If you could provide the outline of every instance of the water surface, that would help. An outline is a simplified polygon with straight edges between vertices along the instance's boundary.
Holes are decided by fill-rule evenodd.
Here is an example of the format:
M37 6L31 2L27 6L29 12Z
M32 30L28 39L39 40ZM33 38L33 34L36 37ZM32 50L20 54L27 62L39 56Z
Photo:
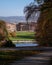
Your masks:
M21 47L32 46L38 46L38 44L37 43L29 42L17 42L19 43L15 43L16 47Z

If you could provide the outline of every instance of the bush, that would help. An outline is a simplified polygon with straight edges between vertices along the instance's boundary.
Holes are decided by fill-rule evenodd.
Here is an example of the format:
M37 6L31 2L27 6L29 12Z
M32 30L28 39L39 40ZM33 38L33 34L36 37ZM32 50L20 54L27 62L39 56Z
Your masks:
M3 47L15 47L15 46L12 42L11 40L5 40L7 41L0 46Z
M16 37L16 32L11 32L10 31L9 36L14 37Z

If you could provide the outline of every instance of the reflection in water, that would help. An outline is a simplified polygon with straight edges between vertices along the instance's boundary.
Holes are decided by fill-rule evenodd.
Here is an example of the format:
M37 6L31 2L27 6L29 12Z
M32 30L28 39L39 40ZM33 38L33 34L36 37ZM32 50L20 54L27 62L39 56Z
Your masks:
M29 42L17 42L19 43L15 43L16 47L20 47L31 46L38 46L38 44L37 43Z

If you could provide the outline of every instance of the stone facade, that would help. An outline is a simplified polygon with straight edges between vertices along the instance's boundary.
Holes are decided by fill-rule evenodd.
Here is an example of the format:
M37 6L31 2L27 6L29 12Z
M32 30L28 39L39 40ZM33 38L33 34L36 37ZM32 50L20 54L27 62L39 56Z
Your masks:
M8 32L15 32L16 30L16 24L14 23L6 23L6 27Z
M36 29L37 23L33 22L26 23L22 22L23 23L19 23L15 26L17 27L17 31L35 31Z
M6 23L6 27L8 32L12 32L19 31L32 31L32 32L36 30L37 24L38 23L32 22L26 23L22 22L17 24L11 23Z

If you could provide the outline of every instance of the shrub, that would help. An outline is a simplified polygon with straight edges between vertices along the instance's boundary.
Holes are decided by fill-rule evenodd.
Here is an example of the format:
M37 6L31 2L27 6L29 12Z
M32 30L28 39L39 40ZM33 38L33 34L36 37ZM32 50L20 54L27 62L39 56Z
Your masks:
M15 46L11 40L6 40L5 43L3 43L2 42L1 47L15 47Z

